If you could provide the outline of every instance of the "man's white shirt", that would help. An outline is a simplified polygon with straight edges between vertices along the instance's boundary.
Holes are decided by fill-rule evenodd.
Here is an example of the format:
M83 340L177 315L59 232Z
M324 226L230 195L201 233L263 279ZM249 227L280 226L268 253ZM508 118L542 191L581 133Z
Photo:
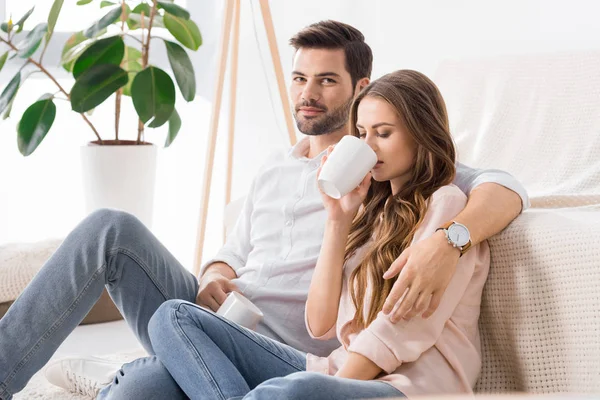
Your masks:
M340 345L337 339L322 341L311 339L306 330L304 316L305 304L312 275L319 254L324 233L326 214L317 185L316 173L323 153L312 159L307 158L310 140L306 137L289 150L274 153L260 169L251 186L235 226L217 255L203 266L202 272L209 265L215 262L224 262L234 269L238 277L233 281L245 296L261 309L265 317L256 331L287 344L299 350L324 357ZM530 206L526 189L513 177L505 171L473 169L458 163L455 183L467 195L476 187L484 183L496 183L515 191L522 198L523 210Z

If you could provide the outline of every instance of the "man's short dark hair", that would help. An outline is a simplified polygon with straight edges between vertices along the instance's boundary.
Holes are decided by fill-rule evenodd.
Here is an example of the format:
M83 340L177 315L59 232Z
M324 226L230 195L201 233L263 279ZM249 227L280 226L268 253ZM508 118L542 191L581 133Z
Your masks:
M345 54L345 66L351 77L354 89L358 80L364 78L370 78L372 69L373 57L371 48L365 43L363 34L357 29L347 24L332 20L327 20L315 23L303 29L291 38L289 43L297 50L301 48L318 49L343 49Z

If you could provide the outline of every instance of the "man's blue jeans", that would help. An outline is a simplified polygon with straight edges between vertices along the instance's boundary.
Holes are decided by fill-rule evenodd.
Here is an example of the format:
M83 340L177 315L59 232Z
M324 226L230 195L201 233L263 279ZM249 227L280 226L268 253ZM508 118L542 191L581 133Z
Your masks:
M150 318L162 303L170 299L183 299L194 303L199 285L196 278L179 263L139 220L127 213L111 210L99 210L84 219L68 236L0 321L0 399L8 400L16 393L23 389L33 374L44 366L64 340L83 319L98 299L105 287L144 347L150 354L154 354L147 328ZM137 385L135 398L175 398L184 396L159 362L143 359L124 367L121 372L140 365L148 373L140 375L145 383L129 380L132 385ZM129 390L126 385L122 385L124 394ZM158 383L163 393L156 393Z
M306 355L298 350L246 329L192 303L180 300L171 300L162 304L150 321L149 333L156 355L186 395L192 399L231 399L236 398L265 400L270 399L349 399L403 397L402 393L390 385L380 381L367 381L339 378L318 373L306 372ZM108 394L111 389L109 385L100 395Z

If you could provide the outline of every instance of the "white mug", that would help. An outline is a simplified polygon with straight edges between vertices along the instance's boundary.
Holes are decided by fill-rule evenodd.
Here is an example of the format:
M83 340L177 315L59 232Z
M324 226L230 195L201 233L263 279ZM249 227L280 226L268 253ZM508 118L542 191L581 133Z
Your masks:
M238 292L230 292L226 299L215 313L229 320L249 329L254 330L263 317L263 313L249 300Z
M319 188L326 194L332 198L339 199L356 188L360 184L367 174L377 163L377 157L375 152L365 142L353 135L347 135L342 138L328 157L326 162L322 168L318 181Z

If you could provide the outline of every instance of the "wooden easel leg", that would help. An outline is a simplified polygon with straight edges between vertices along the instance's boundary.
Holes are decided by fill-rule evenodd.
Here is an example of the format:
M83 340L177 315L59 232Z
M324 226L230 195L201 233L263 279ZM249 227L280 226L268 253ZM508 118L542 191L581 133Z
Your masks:
M229 44L234 5L234 0L227 0L224 9L223 25L221 33L221 44L219 54L218 72L217 77L209 134L209 140L206 152L205 163L205 170L201 202L194 263L193 272L197 276L201 268L203 248L204 244L209 201L209 197L213 170L216 143L222 99L224 81L227 63Z
M292 146L296 143L296 137L288 94L287 93L280 57L277 46L275 33L269 5L269 0L260 0L261 11L269 45L271 55L280 95L282 105L290 142Z
M241 8L240 0L235 0L233 24L232 43L231 56L230 91L229 124L227 164L226 186L225 201L225 207L229 204L231 200L232 179L233 161L234 148L235 126L236 104L238 65L239 43L240 21ZM223 237L224 243L226 239L226 231L224 226Z

